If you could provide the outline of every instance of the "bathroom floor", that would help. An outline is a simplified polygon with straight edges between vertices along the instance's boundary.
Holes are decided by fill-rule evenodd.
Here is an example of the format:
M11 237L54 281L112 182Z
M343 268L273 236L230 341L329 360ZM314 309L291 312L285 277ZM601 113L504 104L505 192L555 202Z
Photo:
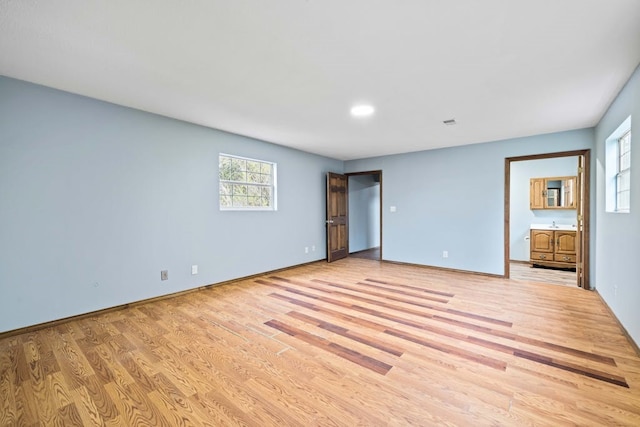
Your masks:
M571 271L537 267L532 268L529 263L511 262L510 265L510 278L514 280L531 281L546 283L572 287L576 287L576 271Z

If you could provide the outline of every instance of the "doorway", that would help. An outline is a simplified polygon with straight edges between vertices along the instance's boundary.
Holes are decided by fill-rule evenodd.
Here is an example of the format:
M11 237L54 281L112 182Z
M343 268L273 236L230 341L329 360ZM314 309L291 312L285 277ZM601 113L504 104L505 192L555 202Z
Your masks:
M349 181L348 189L349 223L349 256L378 260L382 260L382 171L369 171L365 172L351 173L346 174Z
M369 259L382 260L382 170L350 173L346 174L327 173L326 208L327 243L327 261L332 262L350 255Z
M519 276L523 271L525 276L532 277L536 272L541 281L557 276L559 283L566 284L573 282L577 286L589 290L589 202L590 150L575 151L543 154L509 158L505 158L505 241L504 245L505 261L505 278L511 277L511 265ZM575 166L568 171L576 171L570 174L577 176L576 183L577 202L576 209L571 212L558 210L538 211L542 222L558 219L575 225L575 250L576 254L575 273L569 274L565 272L554 275L549 271L540 270L527 272L522 261L528 254L529 232L518 221L522 222L522 218L517 217L518 211L512 207L512 199L525 197L529 200L529 189L512 188L513 183L512 176L516 176L521 165L525 171L527 163L530 166L540 160L547 160L542 165L557 165L569 162ZM512 223L516 229L513 234ZM522 205L522 199L517 202ZM525 222L532 219L525 218ZM541 174L548 173L542 170ZM527 254L521 253L527 251Z

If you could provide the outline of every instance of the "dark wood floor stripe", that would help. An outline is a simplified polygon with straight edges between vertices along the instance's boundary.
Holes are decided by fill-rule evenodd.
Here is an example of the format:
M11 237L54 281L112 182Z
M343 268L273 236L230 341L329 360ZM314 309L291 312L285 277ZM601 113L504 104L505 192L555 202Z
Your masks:
M388 329L384 333L409 341L449 354L450 354L500 370L506 370L506 362L483 355L470 352L448 345L428 340L406 332L395 329Z
M356 291L374 296L378 296L390 299L396 301L410 303L411 300L408 300L404 298L393 297L387 294L382 294L368 290L364 290L360 287L350 286L320 279L312 279L313 282L320 283L343 289ZM362 285L365 285L369 290L373 288L383 290L390 293L395 293L430 301L438 302L446 304L450 301L447 299L425 295L420 295L408 292L391 289L380 286L373 285L361 282L356 283Z
M502 344L440 328L434 327L397 316L364 307L351 304L350 309L377 317L392 321L443 336L509 354L522 358L586 376L613 384L628 387L625 379L621 377L601 371L575 365L569 362L551 358L538 354ZM391 328L386 328L384 332L401 338L407 333ZM465 354L460 356L470 360L485 357L479 354L468 352L464 352ZM320 311L325 311L322 307L307 304L306 307ZM439 344L435 344L425 340L430 343L429 347L439 350L440 348L447 349L449 347L438 347ZM381 325L376 325L377 330ZM290 302L295 299L288 299ZM416 342L413 338L411 341ZM423 339L418 337L415 339Z
M367 291L360 288L351 286L338 284L334 282L323 281L319 280L313 282L323 283L322 284L336 288L352 291L361 294L368 295L392 301L398 302L423 308L430 308L434 307L432 304L424 303L417 301L404 298L396 297L380 293L379 292ZM444 299L424 298L434 301L446 304L449 301ZM300 285L319 290L323 290L324 289L308 284L296 283ZM340 292L340 291L333 292L340 295L354 295Z
M264 324L319 348L323 349L372 371L384 375L393 367L383 362L362 354L356 351L308 333L302 330L286 324L277 320L273 319L264 323Z
M564 346L547 342L533 338L525 337L506 331L492 329L459 321L455 319L447 318L435 315L434 319L457 326L476 330L480 332L498 337L539 347L560 352L585 359L613 366L617 366L613 358Z
M514 352L514 356L530 360L560 369L582 375L602 381L617 385L622 387L629 388L629 386L624 378L603 372L574 365L566 362L558 361L554 359L548 359L538 360L535 354L525 352L518 351Z
M344 312L335 311L325 307L320 306L283 295L275 293L272 293L268 296L302 307L325 314L327 314L338 319L344 320L382 333L387 327L378 323L347 314Z
M454 297L456 294L446 292L433 290L426 288L414 286L403 284L399 284L387 281L378 280L376 279L366 278L365 281L370 282L382 284L403 288L415 290L422 292L434 294L449 297Z
M356 341L374 348L396 356L400 356L403 354L403 350L393 347L386 343L351 331L343 327L295 311L287 312L287 315L318 327L349 339Z
M329 290L299 281L294 282L285 280L285 282L297 285L327 293L346 297L390 309L416 315L423 317L432 317L425 312L413 310L399 306L382 302L381 301L342 292ZM512 327L512 323L454 309L445 308L428 304L417 303L413 305L432 310L448 313L481 321L508 327ZM296 293L318 299L323 298L311 294L305 293L294 288L286 287L260 279L255 282L275 286L280 286L290 292Z
M387 292L392 292L394 293L417 298L435 300L437 301L441 299L428 296L423 294L427 293L432 293L430 292L412 292L401 289L396 288L388 285L386 286L382 286L373 282L357 281L359 282L354 282L358 285L366 286L367 288L378 289L383 290ZM451 299L454 295L450 294ZM314 279L315 282L319 279ZM448 295L440 295L443 296L450 296Z

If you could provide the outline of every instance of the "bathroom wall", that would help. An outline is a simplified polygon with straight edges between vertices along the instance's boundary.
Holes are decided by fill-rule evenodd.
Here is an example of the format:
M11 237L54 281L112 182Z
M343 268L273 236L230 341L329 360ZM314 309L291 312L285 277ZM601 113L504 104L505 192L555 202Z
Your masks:
M531 210L529 206L530 196L530 178L572 176L577 175L578 157L566 157L512 162L510 172L510 260L529 261L529 231L531 223L544 224L550 224L554 221L558 224L576 224L577 210L553 209Z

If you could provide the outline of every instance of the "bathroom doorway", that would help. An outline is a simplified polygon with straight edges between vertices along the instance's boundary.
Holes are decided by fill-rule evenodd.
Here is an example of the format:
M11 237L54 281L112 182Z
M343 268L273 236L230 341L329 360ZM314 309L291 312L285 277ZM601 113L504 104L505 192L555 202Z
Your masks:
M505 159L505 277L510 277L558 284L578 286L590 290L589 279L589 163L590 150L575 151L534 155L509 158ZM571 234L575 233L575 272L571 271L571 266L564 267L563 263L551 262L547 265L542 263L535 268L531 268L530 259L530 228L548 228L547 232L567 228ZM529 186L530 179L547 176L569 176L576 176L575 193L576 200L575 209L530 209ZM551 246L559 244L555 238L551 238ZM559 255L550 254L549 258L554 261L553 256L557 259Z

